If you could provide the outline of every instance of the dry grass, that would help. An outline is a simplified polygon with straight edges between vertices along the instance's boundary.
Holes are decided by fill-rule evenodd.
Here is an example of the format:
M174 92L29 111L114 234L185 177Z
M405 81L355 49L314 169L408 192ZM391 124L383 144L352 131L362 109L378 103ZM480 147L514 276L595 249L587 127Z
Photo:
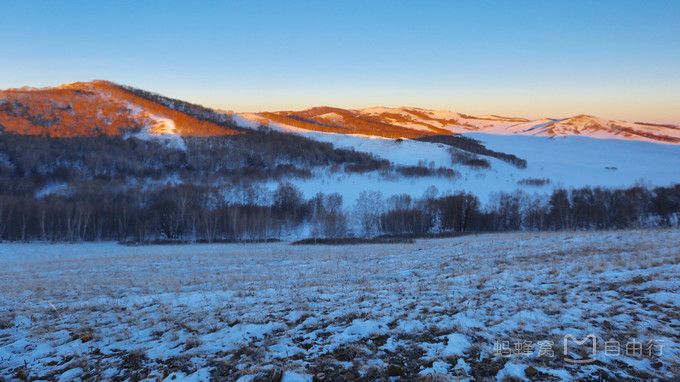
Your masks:
M31 370L64 370L84 361L97 363L101 370L126 370L128 377L145 376L155 369L163 378L173 373L189 374L207 366L216 380L233 379L245 374L267 376L278 366L330 379L371 375L378 380L386 378L387 365L398 365L410 379L445 380L453 376L493 380L507 360L494 358L492 332L505 333L498 340L528 339L538 341L552 330L595 331L602 336L654 338L678 336L677 308L648 299L650 293L674 292L678 282L678 231L653 231L497 234L424 241L397 246L303 247L279 244L140 247L94 246L38 246L37 254L4 258L0 272L1 301L13 310L0 321L0 348L25 337L34 349L36 344L48 344L56 349L49 357L57 362L51 367L37 359L27 367ZM428 355L427 346L444 346L447 333L463 333L473 344L463 358L472 369L469 374L453 369L456 359ZM338 336L356 322L381 321L385 328L367 337L345 340ZM419 369L441 359L450 364L449 376L418 376ZM549 368L565 368L562 358L522 361ZM677 360L662 359L656 377L661 377L678 368ZM625 379L630 370L621 367L612 374ZM17 374L17 367L0 368L0 373ZM70 358L66 351L79 351L79 358ZM386 345L396 343L396 352ZM153 350L162 347L165 355Z

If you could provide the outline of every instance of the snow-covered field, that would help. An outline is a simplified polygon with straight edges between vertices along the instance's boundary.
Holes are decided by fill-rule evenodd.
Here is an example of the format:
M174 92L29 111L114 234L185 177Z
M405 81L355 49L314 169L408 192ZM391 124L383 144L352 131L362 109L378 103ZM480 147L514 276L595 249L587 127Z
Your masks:
M413 244L346 246L294 246L287 244L156 246L128 247L111 244L0 244L0 380L266 380L300 381L375 380L539 380L675 380L680 373L680 232L676 230L495 234L422 241Z

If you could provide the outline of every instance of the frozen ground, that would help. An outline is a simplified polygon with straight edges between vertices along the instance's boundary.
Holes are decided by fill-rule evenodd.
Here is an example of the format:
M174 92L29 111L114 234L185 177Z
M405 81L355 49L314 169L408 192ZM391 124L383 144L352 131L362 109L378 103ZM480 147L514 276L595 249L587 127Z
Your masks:
M526 233L482 235L418 242L406 245L374 245L343 247L300 247L287 244L162 246L126 247L108 243L67 245L0 244L0 380L257 380L309 381L366 380L554 380L675 380L680 373L680 232L674 230L589 233ZM592 334L590 341L580 345L567 336L567 353L563 345L567 334L579 341Z

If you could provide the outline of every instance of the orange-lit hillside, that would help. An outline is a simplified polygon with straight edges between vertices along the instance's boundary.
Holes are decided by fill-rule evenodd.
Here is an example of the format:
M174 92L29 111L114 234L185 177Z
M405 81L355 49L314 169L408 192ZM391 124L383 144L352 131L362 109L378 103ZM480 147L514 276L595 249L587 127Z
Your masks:
M355 134L389 138L414 138L438 135L463 134L473 132L502 135L514 134L549 137L574 135L602 139L642 140L670 144L680 144L680 126L603 119L594 116L580 115L561 119L547 118L532 120L515 117L505 117L494 115L474 116L443 110L430 110L411 107L400 107L396 108L376 107L361 109L344 109L329 107L315 107L301 111L281 111L273 113L240 114L247 120L259 123L270 123L284 128L347 134Z
M260 116L275 122L308 130L337 133L369 135L390 138L413 138L438 134L450 134L450 131L427 126L427 130L414 129L396 124L381 122L379 118L368 115L357 113L351 110L329 107L315 107L307 110L297 112L287 111L272 113L259 113Z
M107 81L95 81L88 83L74 83L54 88L38 89L13 89L0 91L0 131L31 135L62 137L105 135L117 135L129 131L136 131L148 127L151 133L163 133L169 131L154 131L155 127L168 124L168 120L172 121L174 134L204 136L234 134L236 131L194 117L129 92Z
M55 88L36 90L10 90L0 92L0 128L6 132L33 135L63 137L102 135L114 135L119 134L125 129L139 129L150 123L149 119L142 114L135 114L125 102L104 96L93 92L75 89L63 89Z

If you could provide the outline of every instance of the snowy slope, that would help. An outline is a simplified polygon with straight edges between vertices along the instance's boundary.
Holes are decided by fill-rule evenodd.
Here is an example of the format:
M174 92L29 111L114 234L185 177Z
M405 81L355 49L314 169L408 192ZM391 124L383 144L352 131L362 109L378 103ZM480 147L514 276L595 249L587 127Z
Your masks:
M485 203L492 192L522 190L529 193L548 194L556 187L569 187L599 186L616 188L633 186L638 183L654 186L666 186L680 182L680 146L630 140L598 139L580 136L556 137L488 134L471 131L465 135L478 140L494 151L513 154L528 161L527 169L520 169L495 158L483 157L491 163L491 168L487 170L474 169L466 166L452 164L448 146L405 139L400 141L386 138L307 131L292 126L269 124L271 128L303 135L308 138L331 143L338 147L371 153L401 165L433 165L453 168L461 173L461 177L453 179L433 177L386 179L376 174L321 174L313 179L293 181L309 198L318 192L340 192L344 197L345 205L353 203L363 190L381 191L386 197L404 193L419 197L431 186L435 186L441 192L467 191L475 194ZM550 183L540 187L517 184L521 180L530 178L537 179L549 179ZM255 127L255 123L246 119L236 119L245 127Z

